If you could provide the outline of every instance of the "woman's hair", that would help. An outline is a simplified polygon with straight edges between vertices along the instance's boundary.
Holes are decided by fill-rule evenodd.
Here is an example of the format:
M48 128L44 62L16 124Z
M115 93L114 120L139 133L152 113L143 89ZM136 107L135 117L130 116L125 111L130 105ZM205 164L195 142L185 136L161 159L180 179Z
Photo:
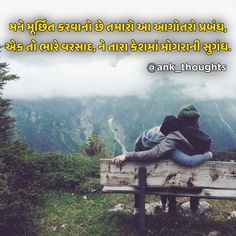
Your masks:
M173 115L169 115L165 117L162 124L160 128L160 130L165 136L172 132L180 129L181 128L181 124L179 120L174 116Z

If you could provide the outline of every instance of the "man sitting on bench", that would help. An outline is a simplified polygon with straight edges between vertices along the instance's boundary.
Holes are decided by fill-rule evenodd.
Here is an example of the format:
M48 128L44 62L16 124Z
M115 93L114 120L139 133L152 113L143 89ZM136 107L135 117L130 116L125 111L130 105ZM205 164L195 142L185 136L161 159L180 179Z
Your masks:
M200 130L199 125L199 119L200 115L196 108L192 105L188 105L181 108L178 113L178 120L173 116L168 116L165 118L160 130L156 129L152 129L140 136L136 142L135 148L135 152L130 152L124 155L117 156L112 161L118 165L122 165L125 160L155 161L165 157L170 158L180 164L187 166L195 166L211 158L213 153L209 152L211 144L211 138ZM169 213L174 214L176 211L176 201L175 197L169 197ZM196 211L200 199L192 197L190 200L191 210ZM138 211L138 195L135 196L135 210ZM162 197L162 202L165 203L166 199Z

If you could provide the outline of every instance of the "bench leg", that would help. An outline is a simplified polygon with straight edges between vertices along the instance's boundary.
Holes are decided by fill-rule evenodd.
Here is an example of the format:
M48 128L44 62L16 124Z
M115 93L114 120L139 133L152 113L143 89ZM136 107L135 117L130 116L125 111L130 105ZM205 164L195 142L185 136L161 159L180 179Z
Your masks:
M134 208L138 208L139 210L139 203L140 199L139 201L140 197L139 199L139 193L135 193L134 196L134 200L135 204L134 202Z
M146 168L144 167L140 167L139 170L139 203L140 212L139 217L139 225L140 233L143 234L145 233L145 197L146 179Z
M168 214L170 215L174 215L172 216L176 215L177 207L176 201L176 197L174 196L168 196L169 203L169 207Z
M197 213L196 212L198 208L199 202L199 198L197 197L190 197L190 207L193 213Z

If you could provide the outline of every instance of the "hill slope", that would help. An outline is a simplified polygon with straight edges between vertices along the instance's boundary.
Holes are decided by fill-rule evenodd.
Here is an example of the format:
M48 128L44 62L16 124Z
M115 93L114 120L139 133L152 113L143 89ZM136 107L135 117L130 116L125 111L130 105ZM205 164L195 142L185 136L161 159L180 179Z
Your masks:
M78 98L74 99L62 98L31 100L13 100L13 114L16 118L20 137L28 143L33 148L41 152L47 151L75 152L80 151L82 145L93 132L98 133L102 138L106 146L111 150L113 145L113 138L108 125L108 120L112 117L117 129L128 150L132 150L133 143L138 135L144 130L160 124L165 116L169 114L176 114L179 108L184 104L193 103L197 106L201 113L201 126L203 130L211 135L213 139L213 149L236 149L236 117L235 113L236 109L235 101L227 100L210 101L212 100L197 101L189 97L184 97L178 88L169 86L165 86L150 92L149 97L141 98L132 96L128 97L106 97Z

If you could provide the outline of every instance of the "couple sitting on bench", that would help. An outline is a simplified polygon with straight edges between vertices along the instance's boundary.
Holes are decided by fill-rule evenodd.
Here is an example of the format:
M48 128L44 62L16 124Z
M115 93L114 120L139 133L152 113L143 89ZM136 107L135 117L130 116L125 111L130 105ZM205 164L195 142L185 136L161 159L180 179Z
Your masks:
M134 147L134 152L130 152L118 156L113 159L113 163L120 166L127 160L132 161L138 160L143 162L150 161L157 161L164 158L169 158L181 165L190 166L196 166L212 158L212 153L210 152L211 138L200 129L199 124L199 120L200 114L194 105L187 105L178 110L177 118L173 116L166 116L161 126L162 127L156 127L149 130L140 135L136 141ZM168 196L169 204L169 213L174 214L176 211L176 199L172 196ZM199 199L195 197L191 197L190 200L191 210L196 211L199 203ZM137 193L135 196L134 214L139 213L139 197ZM167 198L163 196L161 198L163 208L165 208Z

